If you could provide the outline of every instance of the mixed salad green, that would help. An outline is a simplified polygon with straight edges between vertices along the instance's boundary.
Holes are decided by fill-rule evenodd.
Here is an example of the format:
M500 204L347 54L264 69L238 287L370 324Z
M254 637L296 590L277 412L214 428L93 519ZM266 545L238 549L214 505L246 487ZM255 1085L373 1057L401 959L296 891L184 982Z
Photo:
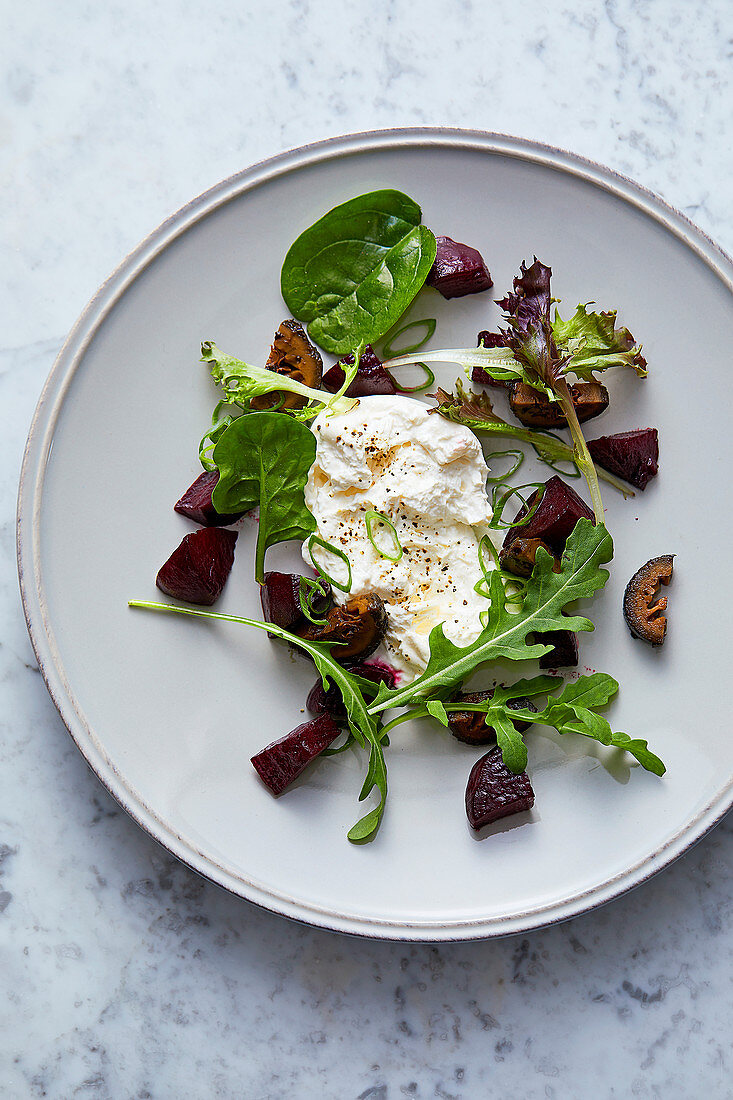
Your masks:
M458 381L454 395L438 389L436 413L481 433L528 442L547 465L563 463L586 479L596 521L579 519L558 562L540 545L531 574L523 582L487 565L480 554L487 607L479 637L467 647L454 645L439 624L430 633L428 666L413 682L392 687L371 683L340 663L333 643L312 641L272 623L169 604L132 601L132 606L235 622L264 631L304 651L313 660L325 687L336 685L345 703L348 725L344 742L331 752L356 744L369 755L359 801L371 800L368 810L347 834L353 842L374 837L386 806L388 786L385 751L393 730L408 719L429 717L446 727L453 711L476 710L494 730L507 769L519 774L528 764L523 722L539 723L628 752L646 769L661 776L666 768L644 741L613 730L602 712L619 690L616 680L600 671L568 681L542 674L494 689L492 697L476 704L455 703L456 692L479 670L498 660L523 661L538 659L552 648L536 638L550 631L593 631L591 619L572 610L577 600L593 596L606 584L614 543L605 525L598 476L629 492L614 476L595 469L569 390L569 376L588 381L611 366L626 366L643 378L647 369L639 347L611 312L595 313L582 304L567 322L551 309L550 269L536 260L528 267L523 264L512 293L501 301L506 325L485 347L424 352L419 344L384 363L391 371L412 363L446 362L483 370L492 381L524 383L560 406L572 439L508 423L495 412L487 393L470 391ZM254 577L263 582L266 550L278 542L311 537L316 525L304 502L303 489L315 455L315 439L308 423L322 411L342 412L352 408L356 399L346 396L366 347L387 339L421 289L436 258L436 238L423 224L419 205L397 190L383 190L357 197L328 212L293 243L282 267L281 292L292 314L307 325L310 338L327 352L354 360L343 364L343 385L333 394L225 354L210 340L202 344L202 358L223 395L200 449L203 467L219 472L212 499L217 513L239 513L260 507ZM286 392L298 394L300 407L285 412L252 410L254 398ZM497 526L507 499L517 491L501 481L495 497ZM539 712L517 709L516 699L545 698ZM422 323L430 337L435 320L410 321L401 332ZM345 554L320 540L326 554Z

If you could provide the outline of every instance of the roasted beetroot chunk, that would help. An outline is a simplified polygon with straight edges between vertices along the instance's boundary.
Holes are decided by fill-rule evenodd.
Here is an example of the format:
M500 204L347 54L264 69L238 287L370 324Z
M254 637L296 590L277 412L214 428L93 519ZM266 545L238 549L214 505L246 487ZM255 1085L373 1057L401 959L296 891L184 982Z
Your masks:
M567 538L580 518L587 518L593 522L594 516L591 510L571 487L555 475L546 482L541 501L526 525L509 527L505 537L500 558L504 567L512 544L517 539L541 539L557 557L561 557ZM526 504L521 507L515 518L515 523L526 516L542 491L538 489L531 495Z
M337 685L331 683L327 690L324 689L320 677L309 692L306 702L306 709L313 714L328 713L335 721L345 721L347 714L341 693ZM384 682L389 689L395 686L396 678L394 670L388 666L382 664L359 663L349 666L349 671L376 684Z
M264 573L264 581L260 589L261 605L265 621L288 630L304 619L300 603L301 575L272 571ZM320 617L331 604L331 588L327 581L319 580L318 584L322 592L322 597L311 598L310 604L314 617Z
M306 766L334 741L341 731L328 714L323 713L316 718L297 727L284 737L272 743L251 758L252 763L263 781L274 795L279 795L299 776Z
M659 452L657 428L644 428L602 437L588 441L588 449L594 461L607 471L625 480L637 488L643 491L651 478L657 476Z
M473 366L471 373L471 380L477 383L491 386L495 388L503 389L507 389L507 383L493 378L481 366ZM502 347L506 347L506 340L500 333L493 333L484 330L478 333L477 347L491 348Z
M437 247L436 258L426 280L426 284L436 288L444 298L450 299L484 291L490 288L493 284L491 277L482 257L478 250L444 236L436 236Z
M235 544L238 536L236 532L218 528L205 527L185 536L181 543L157 573L156 586L166 594L178 599L201 605L210 606L218 599L233 565Z
M527 772L515 774L504 766L500 747L492 749L475 764L469 776L466 792L466 810L469 823L475 831L501 818L530 809L534 805L535 797Z
M554 646L553 650L539 658L539 668L544 669L554 669L564 667L573 667L578 665L579 653L577 636L574 632L565 630L536 633L535 642Z
M361 355L356 375L345 392L346 397L357 398L373 395L393 395L397 393L393 380L370 345L366 345ZM343 368L344 364L353 365L354 359L353 355L349 355L334 366L323 376L322 387L332 393L336 393L343 384L345 376Z
M236 521L246 513L226 514L219 514L213 506L212 493L219 479L219 470L203 471L173 507L176 512L204 526L226 526Z

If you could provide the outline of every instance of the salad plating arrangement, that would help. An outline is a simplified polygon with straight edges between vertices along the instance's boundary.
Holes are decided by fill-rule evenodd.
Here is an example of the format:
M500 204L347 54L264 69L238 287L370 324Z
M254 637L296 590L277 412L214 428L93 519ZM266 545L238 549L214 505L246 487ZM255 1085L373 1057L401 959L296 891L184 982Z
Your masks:
M629 496L658 474L658 432L649 426L586 441L581 425L604 412L611 398L597 374L625 366L644 379L647 365L629 329L617 327L615 312L593 312L586 303L564 322L550 293L551 269L538 260L522 264L511 291L500 301L505 327L479 333L476 348L421 351L435 333L435 320L403 321L422 286L433 287L446 299L487 292L494 284L477 249L434 234L423 224L420 206L399 191L383 190L359 196L333 209L299 236L284 258L280 290L292 316L280 324L264 368L232 357L207 340L201 354L222 394L199 450L203 471L174 508L201 526L186 536L157 574L157 585L165 594L200 607L216 603L233 565L238 533L230 525L258 508L254 569L263 608L263 621L188 607L134 600L131 606L237 622L263 631L310 657L319 676L305 704L314 717L258 752L251 762L271 792L279 796L314 760L355 746L369 755L359 801L370 799L369 811L348 831L350 841L366 841L377 833L387 799L386 751L401 722L424 717L468 745L490 747L471 768L466 791L467 818L474 829L534 806L524 734L536 723L632 754L643 767L661 777L666 769L644 740L614 731L602 712L619 690L617 681L602 671L567 680L547 672L578 665L578 634L594 627L573 605L604 587L614 544L605 526L600 480ZM633 635L653 646L664 642L666 599L657 590L672 579L672 554L642 565L626 589L622 612ZM481 450L484 435L528 443L553 472L545 482L510 484L524 458L524 450ZM468 691L473 674L498 660L539 661L540 675ZM301 541L307 574L267 571L267 548L289 540ZM438 387L431 407L413 396L434 386L433 362L463 366L479 391L457 381L452 394ZM398 383L400 368L416 365L425 373L424 382L409 388ZM488 390L505 391L515 424L495 410ZM565 477L585 478L591 507L565 482ZM395 352L394 345L415 331L421 339ZM339 360L326 371L318 347ZM521 505L511 521L504 517L512 503Z

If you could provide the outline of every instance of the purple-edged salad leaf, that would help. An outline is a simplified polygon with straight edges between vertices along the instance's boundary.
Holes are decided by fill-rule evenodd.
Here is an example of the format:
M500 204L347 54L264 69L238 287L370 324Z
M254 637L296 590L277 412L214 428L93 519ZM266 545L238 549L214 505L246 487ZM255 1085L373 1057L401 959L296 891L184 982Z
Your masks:
M554 468L556 463L567 462L577 465L575 449L553 434L508 423L499 416L494 409L491 399L487 393L468 390L457 379L456 396L438 388L434 396L438 404L434 411L451 421L465 425L474 432L514 438L532 445L540 458ZM613 473L597 470L598 476L616 488L625 496L635 495Z

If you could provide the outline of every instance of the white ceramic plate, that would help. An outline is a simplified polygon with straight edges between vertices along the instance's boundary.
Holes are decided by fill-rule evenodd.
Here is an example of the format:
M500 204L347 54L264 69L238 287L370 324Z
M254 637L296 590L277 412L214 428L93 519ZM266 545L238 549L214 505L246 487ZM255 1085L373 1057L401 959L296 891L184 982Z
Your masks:
M248 169L193 201L154 232L102 287L71 333L44 389L30 434L21 485L19 511L19 566L28 627L46 684L75 742L104 784L143 827L187 864L232 891L273 910L324 927L381 937L426 940L483 937L524 930L580 913L627 890L670 862L715 823L730 806L733 753L724 685L728 679L731 585L718 569L729 557L731 441L725 419L731 391L728 349L733 345L732 262L696 228L651 193L607 170L555 149L492 134L411 129L355 135L300 149ZM570 311L581 300L616 309L644 346L651 373L646 382L615 374L610 410L588 435L654 424L661 430L661 473L644 494L626 502L611 488L603 494L617 553L607 590L592 606L597 633L582 637L581 666L611 672L623 686L611 716L615 728L646 737L669 766L663 781L578 741L538 730L528 736L537 807L530 819L477 841L464 820L463 797L467 773L478 754L425 724L399 730L389 753L390 799L380 834L371 846L353 847L344 835L355 819L364 760L349 753L316 764L287 796L274 800L248 763L252 753L297 724L313 672L309 664L243 627L130 611L127 598L157 598L154 574L191 526L171 506L199 471L195 450L216 398L197 350L208 337L249 361L262 361L285 310L278 291L281 260L297 234L332 205L377 187L398 187L418 199L429 227L480 247L493 273L497 298L508 289L521 260L537 255L554 269L553 289ZM676 553L668 643L658 652L632 641L621 617L621 597L626 580L648 557ZM500 317L490 293L447 303L428 290L413 315L436 315L439 322L432 346L468 346ZM258 615L258 596L252 578L253 529L245 521L220 611Z

